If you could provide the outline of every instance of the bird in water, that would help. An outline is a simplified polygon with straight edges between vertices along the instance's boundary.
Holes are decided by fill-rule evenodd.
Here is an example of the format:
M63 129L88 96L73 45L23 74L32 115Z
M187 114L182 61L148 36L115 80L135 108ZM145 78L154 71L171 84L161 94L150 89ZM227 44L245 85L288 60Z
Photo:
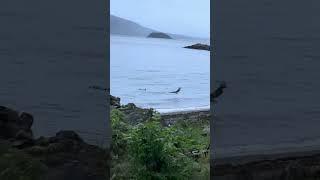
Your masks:
M222 91L226 88L227 88L226 82L224 81L222 81L219 86L210 96L210 98L212 102L216 102L216 101L215 99L222 95L224 91Z
M181 91L181 87L180 87L175 91L169 93L173 93L177 94Z

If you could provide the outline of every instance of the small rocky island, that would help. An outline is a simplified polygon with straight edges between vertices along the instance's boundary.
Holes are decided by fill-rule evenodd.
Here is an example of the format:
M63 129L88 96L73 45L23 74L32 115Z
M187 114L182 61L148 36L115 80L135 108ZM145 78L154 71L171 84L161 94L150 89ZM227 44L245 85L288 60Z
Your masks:
M205 44L198 43L190 46L183 47L185 48L192 49L201 50L205 50L210 51L211 47L210 46Z
M151 38L158 38L169 39L173 39L173 38L166 34L161 32L153 32L146 37Z

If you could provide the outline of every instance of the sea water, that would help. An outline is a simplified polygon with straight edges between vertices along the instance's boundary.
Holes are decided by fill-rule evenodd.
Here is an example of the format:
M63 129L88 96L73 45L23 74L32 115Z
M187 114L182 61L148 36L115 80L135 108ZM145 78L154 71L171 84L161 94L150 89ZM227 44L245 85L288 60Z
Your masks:
M111 48L111 94L121 98L121 104L134 103L139 107L148 108L153 108L161 112L179 111L209 108L210 76L210 51L187 49L182 47L201 42L201 40L178 40L136 37L118 36L112 35L110 44ZM181 91L177 94L169 92L175 91L181 86Z

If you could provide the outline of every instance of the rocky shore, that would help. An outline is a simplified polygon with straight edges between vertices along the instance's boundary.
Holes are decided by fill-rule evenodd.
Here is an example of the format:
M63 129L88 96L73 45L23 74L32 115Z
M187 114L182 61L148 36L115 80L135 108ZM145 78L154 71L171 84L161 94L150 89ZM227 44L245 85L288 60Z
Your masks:
M7 157L14 153L18 153L30 158L30 160L37 160L46 170L43 176L43 179L48 180L67 180L71 179L84 180L105 180L109 175L108 169L110 160L108 151L99 147L87 144L80 138L78 134L72 131L60 131L53 137L46 137L34 138L31 128L34 120L31 114L24 112L20 113L12 109L6 107L0 106L0 152L3 152L0 157L0 158ZM1 149L4 147L8 147L5 149Z
M111 101L111 109L118 109L124 113L128 122L132 124L136 124L142 122L143 122L151 118L155 112L155 110L153 109L140 108L135 105L136 104L130 103L126 105L121 105L120 100L120 98L112 96L110 97ZM171 125L181 120L188 122L206 121L210 122L210 110L196 110L194 111L187 111L175 112L159 114L161 117L162 124L167 125Z
M32 130L32 126L34 122L34 117L30 114L26 112L19 112L8 107L0 106L0 160L8 155L15 156L15 153L23 154L25 156L40 163L42 167L45 167L44 180L65 180L69 179L86 180L103 180L109 177L110 157L109 151L100 147L88 144L74 131L66 130L58 132L52 137L44 137L34 138ZM156 113L153 109L146 109L140 108L132 103L125 105L120 105L120 99L110 95L111 109L117 109L124 113L125 117L130 124L136 124L147 121ZM209 121L210 117L209 111L194 112L172 113L161 115L161 120L164 125L170 125L181 120L193 122L200 120Z

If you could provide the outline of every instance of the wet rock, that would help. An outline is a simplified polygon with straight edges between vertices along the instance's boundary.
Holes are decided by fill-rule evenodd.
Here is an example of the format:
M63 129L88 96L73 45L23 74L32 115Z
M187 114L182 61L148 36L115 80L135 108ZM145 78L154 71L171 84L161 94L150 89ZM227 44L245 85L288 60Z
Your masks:
M205 44L198 43L190 46L183 47L185 48L192 49L201 50L205 50L210 51L210 46Z

